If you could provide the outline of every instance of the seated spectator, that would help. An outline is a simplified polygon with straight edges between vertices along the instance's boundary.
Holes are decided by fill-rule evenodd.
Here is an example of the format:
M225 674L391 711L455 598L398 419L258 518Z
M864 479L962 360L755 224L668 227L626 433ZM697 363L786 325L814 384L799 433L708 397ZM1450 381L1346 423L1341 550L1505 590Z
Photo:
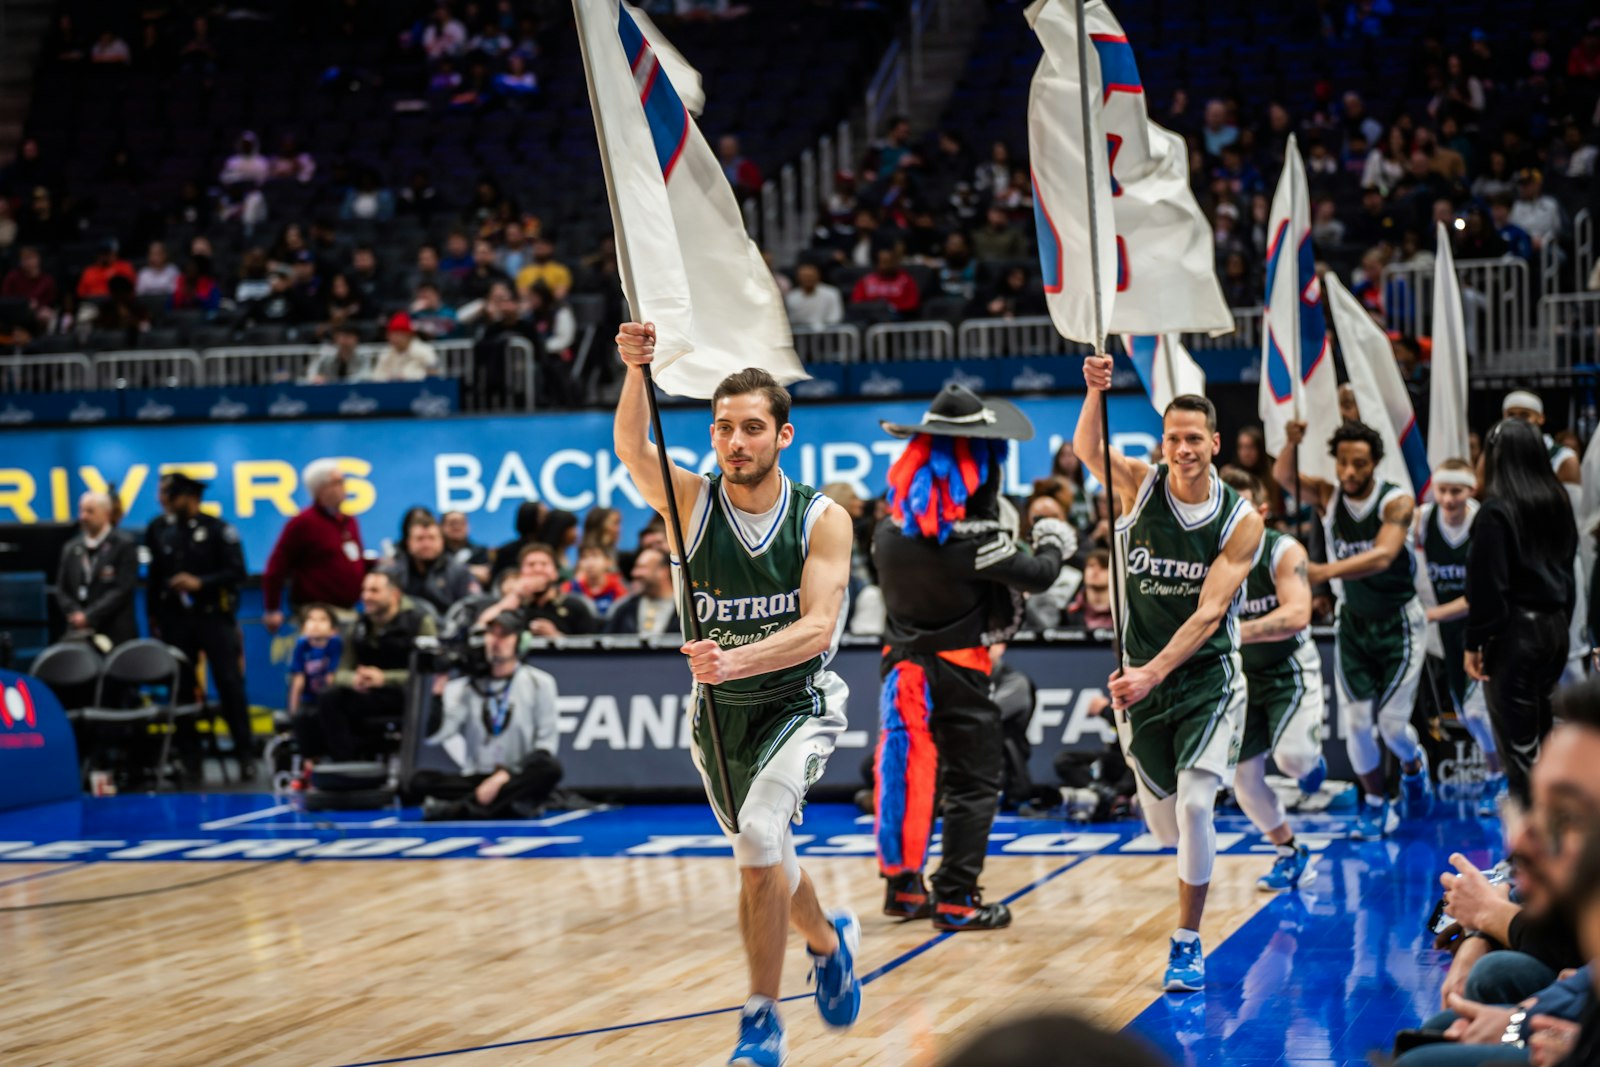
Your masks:
M428 169L419 167L413 170L406 184L396 195L396 209L400 214L419 218L425 225L431 223L434 216L441 210L441 198Z
M581 541L582 545L597 544L614 555L618 552L622 522L621 512L617 508L597 505L589 509L583 520Z
M1506 253L1531 263L1534 257L1535 245L1531 235L1513 220L1513 199L1506 195L1498 195L1489 202L1494 233L1506 247Z
M303 712L313 714L321 696L328 688L342 658L343 642L336 612L330 605L313 603L301 608L298 617L299 634L290 657L287 714L293 719Z
M381 185L377 172L369 167L363 167L358 173L340 208L339 219L384 222L392 220L395 213L393 194Z
M101 245L93 262L84 269L77 286L77 294L80 299L104 299L110 296L109 281L114 276L124 277L131 285L136 277L132 264L118 256L118 243L112 238Z
M784 298L791 325L797 328L815 329L840 324L843 320L843 306L840 291L835 287L822 282L820 270L814 264L802 263L796 268L796 284Z
M496 253L493 243L480 237L473 245L472 264L462 280L460 296L469 301L485 299L494 285L503 284L509 288L513 286L512 278L501 269L496 261Z
M101 308L95 322L95 329L105 331L116 331L122 334L122 344L128 347L137 346L139 335L150 328L150 314L136 298L133 282L125 276L113 275L109 280L108 298Z
M316 172L316 162L311 154L300 149L293 133L285 133L280 139L278 149L269 161L268 174L269 180L294 182L304 184L312 182Z
M420 42L424 53L429 60L438 61L459 55L463 51L467 38L466 28L453 14L448 3L439 3L423 31Z
M340 326L370 320L376 316L376 308L370 300L350 283L348 276L342 273L336 273L328 281L320 295L320 324L316 332L319 337L328 337Z
M493 81L494 87L501 96L510 100L527 100L536 96L539 89L538 79L529 67L525 56L518 52L513 52L506 58L506 69L495 77Z
M291 268L281 265L273 265L268 272L268 288L265 295L240 303L236 322L242 325L271 325L292 326L315 318L315 311L301 293L295 292Z
M438 286L431 282L423 282L417 288L409 311L414 330L421 337L430 341L453 337L461 333L456 311L444 303Z
M920 306L921 298L915 279L901 267L899 254L895 249L878 250L874 271L860 278L855 285L851 297L852 303L887 302L900 317L911 317Z
M385 725L403 720L411 657L418 636L435 636L437 629L433 617L406 598L387 573L377 570L364 577L361 594L362 613L351 628L332 685L322 695L315 713L296 716L294 727L300 750L305 757L350 760L377 754Z
M222 293L216 279L209 256L192 256L180 274L171 301L171 307L175 310L201 310L209 312L216 311L220 306Z
M1031 284L1027 270L1021 267L1011 267L1006 270L993 290L974 311L979 317L1010 318L1045 315L1047 311L1043 292L1039 286Z
M1536 251L1548 244L1559 241L1563 234L1564 224L1562 209L1558 201L1543 192L1542 173L1536 168L1525 168L1517 173L1517 198L1509 213L1509 222L1528 234Z
M79 499L79 532L66 543L61 552L55 587L55 599L70 632L85 638L98 635L112 646L135 640L139 635L134 606L139 580L138 546L133 538L113 525L113 499L105 493L87 492Z
M263 623L272 632L283 626L282 607L285 597L292 612L310 604L326 604L341 610L352 610L359 598L366 567L360 527L357 518L342 511L347 492L343 473L336 460L324 457L307 464L301 479L310 499L308 505L285 524L272 550L262 577Z
M346 273L352 286L375 305L383 303L386 295L386 278L382 268L378 262L375 251L370 244L361 244L356 246L351 255L350 267Z
M619 601L607 617L603 629L604 633L651 635L681 633L670 562L664 547L644 547L637 552L631 571L635 592Z
M27 245L20 250L17 265L10 270L0 284L0 297L26 299L41 332L48 330L59 301L59 293L54 278L43 270L39 250Z
M387 346L379 356L374 367L372 376L375 381L420 381L429 376L440 373L440 360L432 346L418 339L409 316L406 312L396 312L387 323Z
M538 535L549 512L549 507L540 501L526 501L518 506L514 521L515 538L499 546L491 553L492 569L492 583L498 585L500 575L508 571L514 572L518 569L521 550L528 544L541 543Z
M466 234L460 230L452 230L446 237L443 253L439 256L438 268L441 272L450 277L459 285L474 268L473 248Z
M477 323L473 349L473 368L472 381L463 387L463 403L470 408L480 410L503 407L512 383L518 376L511 375L511 359L510 342L516 337L533 344L532 328L521 319L521 311L508 280L494 283L483 303L483 309Z
M408 279L409 290L414 294L417 288L424 284L431 284L439 290L442 298L448 299L455 293L459 280L442 269L437 248L431 244L424 244L417 250L416 265Z
M555 406L574 407L582 403L585 387L574 378L575 347L578 335L576 317L565 300L553 294L543 281L537 281L527 292L527 311L524 322L534 337L539 371L539 386L545 398Z
M547 238L540 236L532 242L531 260L514 272L518 292L526 294L537 284L543 282L558 299L564 300L570 292L573 282L571 270L565 265L554 258L555 251L554 244Z
M166 246L161 241L154 241L149 248L146 265L139 270L134 289L139 296L159 296L170 297L176 291L180 272L168 257Z
M578 544L579 534L579 522L577 516L572 512L561 509L551 509L546 514L541 525L538 540L554 549L556 561L563 582L574 576L567 562L572 548Z
M262 154L256 133L245 131L237 143L235 153L226 158L218 179L220 185L227 186L243 185L256 186L264 184L270 176L271 164L267 157Z
M446 553L443 532L431 515L417 514L407 523L401 550L386 570L404 594L416 602L430 604L441 617L455 603L482 590L468 568L457 563L451 555Z
M759 193L763 183L762 172L755 162L741 154L739 139L731 134L722 136L718 142L718 155L723 171L737 198L742 201Z
M507 611L517 613L527 621L527 630L536 636L545 637L594 633L598 628L598 621L588 601L579 595L562 592L562 579L556 550L547 544L532 543L522 546L517 558L518 580L511 587L511 593L485 611L478 620L479 625L485 625L498 614Z
M423 816L426 821L536 816L559 783L563 771L555 758L559 743L558 692L554 677L518 660L518 647L523 629L521 617L503 612L490 621L485 639L488 677L455 677L444 686L442 724L426 743L443 747L457 765L457 774L419 770L410 782L411 793L423 795Z
M370 359L359 351L360 335L356 327L349 323L341 323L330 330L332 347L323 349L311 363L303 380L305 384L318 385L337 383L352 383L371 380Z
M126 65L131 63L131 52L125 40L109 29L101 32L90 51L90 61L97 64Z
M271 292L271 282L268 275L268 257L264 250L258 247L247 250L241 258L239 270L239 279L236 284L233 299L236 304L241 305L264 298Z
M599 543L586 543L580 548L578 562L574 577L564 588L565 593L581 595L590 601L599 617L605 618L615 604L628 594L629 590L618 572L612 552Z
M1103 548L1097 548L1090 551L1085 558L1082 584L1077 595L1068 605L1061 625L1092 630L1109 629L1113 627L1110 588L1110 552Z
M1233 145L1238 141L1240 134L1238 127L1230 117L1227 104L1221 100L1213 99L1206 103L1204 110L1202 137L1206 155L1211 158L1218 158L1223 148Z
M972 253L969 238L962 232L953 232L946 237L943 250L943 263L938 272L940 291L944 297L969 301L974 297L976 289L976 261Z
M974 232L970 241L973 252L979 261L1019 260L1028 258L1030 251L1027 239L1021 230L1012 223L1009 215L1004 208L990 207L987 212L985 225Z
M488 547L471 542L468 518L464 511L454 510L443 513L439 521L447 555L457 564L468 569L481 587L487 587L490 579L490 553Z

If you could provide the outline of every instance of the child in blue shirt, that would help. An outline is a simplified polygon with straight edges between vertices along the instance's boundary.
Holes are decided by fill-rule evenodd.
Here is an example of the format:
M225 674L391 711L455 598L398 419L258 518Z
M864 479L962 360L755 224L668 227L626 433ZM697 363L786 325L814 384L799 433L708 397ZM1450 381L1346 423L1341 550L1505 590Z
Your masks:
M290 679L287 711L291 717L297 716L302 708L315 708L318 698L328 687L341 659L342 643L334 608L323 604L311 604L302 609L300 623L301 634L293 650L289 666Z

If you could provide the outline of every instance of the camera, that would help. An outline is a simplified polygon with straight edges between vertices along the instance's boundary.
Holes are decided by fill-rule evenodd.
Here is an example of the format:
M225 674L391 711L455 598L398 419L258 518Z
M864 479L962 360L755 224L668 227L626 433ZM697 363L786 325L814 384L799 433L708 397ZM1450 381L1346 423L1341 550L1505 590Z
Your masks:
M484 632L469 630L445 639L430 635L419 636L414 641L415 669L422 672L438 674L457 672L473 677L489 676L490 670Z

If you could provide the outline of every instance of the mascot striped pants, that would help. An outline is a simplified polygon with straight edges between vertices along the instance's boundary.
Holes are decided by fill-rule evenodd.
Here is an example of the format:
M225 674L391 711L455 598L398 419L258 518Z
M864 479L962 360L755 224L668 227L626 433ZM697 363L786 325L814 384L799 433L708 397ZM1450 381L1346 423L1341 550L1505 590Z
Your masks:
M953 896L976 889L997 807L1003 768L1001 713L991 698L989 649L980 647L932 653L908 652L889 646L884 651L879 735L875 767L877 853L881 872L887 876L924 871L935 812L935 790L943 794L942 862L932 881L935 894Z

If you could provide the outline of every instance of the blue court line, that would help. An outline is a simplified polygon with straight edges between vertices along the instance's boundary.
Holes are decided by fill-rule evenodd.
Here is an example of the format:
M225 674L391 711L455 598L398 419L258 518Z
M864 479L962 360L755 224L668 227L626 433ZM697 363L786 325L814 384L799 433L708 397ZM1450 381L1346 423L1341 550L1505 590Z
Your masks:
M85 860L74 862L58 867L13 878L0 881L0 887L18 884L49 877L88 865L92 861Z
M482 1051L498 1050L694 1020L741 1011L742 1005L540 1037L371 1061L342 1065L340 1067L380 1067L384 1065L414 1062ZM864 986L898 969L953 936L955 932L942 932L896 957L863 977L861 981ZM1001 902L1008 905L1048 883L1090 858L1093 854L1083 854L1005 897ZM783 1003L812 998L813 994L805 993L782 998Z

